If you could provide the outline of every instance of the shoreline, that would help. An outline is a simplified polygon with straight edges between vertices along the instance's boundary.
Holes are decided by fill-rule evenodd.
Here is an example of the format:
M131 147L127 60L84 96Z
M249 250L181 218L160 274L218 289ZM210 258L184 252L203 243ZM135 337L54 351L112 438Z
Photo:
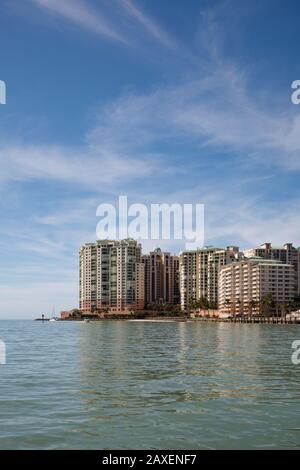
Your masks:
M191 322L203 322L220 323L243 324L265 324L288 325L300 325L300 320L294 319L289 319L270 317L266 317L251 319L236 318L236 319L215 318L211 318L199 317L193 318L185 317L187 318L177 317L156 317L138 318L134 318L134 316L123 316L118 315L109 317L101 318L90 318L92 319L83 318L73 319L75 318L63 319L59 319L56 321L67 322L90 322L113 321L119 321L119 320L135 322L184 322L182 323Z

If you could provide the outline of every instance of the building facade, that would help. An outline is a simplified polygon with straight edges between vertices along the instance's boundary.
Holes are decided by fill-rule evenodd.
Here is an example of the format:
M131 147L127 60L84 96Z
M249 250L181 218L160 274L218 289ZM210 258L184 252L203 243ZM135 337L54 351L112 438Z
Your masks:
M113 312L126 311L133 309L143 309L145 301L144 287L145 283L144 278L144 266L141 261L141 245L134 240L130 239L117 241L105 240L98 241L95 243L88 243L82 246L80 250L80 290L79 294L80 300L80 309L83 311L92 311L98 309L107 309Z
M146 255L143 255L142 260L145 267L145 296L146 304L180 304L179 285L179 257L172 255L168 252L162 252L159 248L154 251Z
M176 305L180 305L180 260L179 256L172 255L171 257L172 271L173 280L172 285L173 304Z
M281 261L286 264L292 264L294 268L295 274L295 296L300 296L300 248L294 247L292 243L287 243L282 247L274 247L269 243L265 243L258 247L247 250L244 253L246 257L250 257L257 256L264 258L264 259L277 260Z
M297 294L300 295L300 250L289 243L279 248L267 243L259 247L241 253L238 247L230 246L226 248L207 247L191 251L184 251L178 257L167 252L162 252L159 248L142 257L142 245L132 239L118 241L103 240L83 245L80 250L80 275L79 298L80 310L84 312L94 312L106 310L110 312L126 312L143 309L150 304L167 304L180 305L183 311L189 310L191 301L205 299L211 308L219 307L222 312L232 309L236 313L253 311L258 314L262 300L267 293L271 296L278 307L294 299Z
M285 303L292 301L294 294L295 273L292 265L275 260L271 260L258 257L253 257L221 267L219 278L219 297L218 302L220 312L233 315L252 314L262 313L266 308L268 313L280 312ZM269 304L264 305L264 299L269 295Z
M212 247L204 247L206 248L190 251L185 251L180 254L179 266L180 274L180 290L181 306L183 310L187 310L191 300L197 300L204 298L213 306L217 306L218 300L218 285L219 273L222 266L238 260L241 255L238 247L231 246L224 249Z

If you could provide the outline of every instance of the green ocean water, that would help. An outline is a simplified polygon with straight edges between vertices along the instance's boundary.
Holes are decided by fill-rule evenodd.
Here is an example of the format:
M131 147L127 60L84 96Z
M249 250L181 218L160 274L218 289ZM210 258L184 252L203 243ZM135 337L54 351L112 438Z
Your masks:
M258 325L193 322L143 322L109 321L93 323L60 322L0 321L0 339L6 343L7 353L6 365L0 365L0 449L263 449L300 448L300 365L293 365L291 360L293 340L300 340L300 325Z

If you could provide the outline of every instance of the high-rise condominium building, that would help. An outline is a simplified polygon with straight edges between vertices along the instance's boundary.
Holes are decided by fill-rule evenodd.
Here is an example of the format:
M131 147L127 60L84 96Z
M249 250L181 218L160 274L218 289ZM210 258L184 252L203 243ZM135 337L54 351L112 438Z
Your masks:
M233 246L226 249L211 247L190 251L185 251L180 254L180 288L181 306L184 311L188 308L190 300L198 300L205 297L211 304L217 305L218 299L218 278L221 267L238 259L240 255L239 248Z
M294 296L294 288L295 274L293 266L276 260L268 260L258 257L248 258L238 262L227 265L221 268L219 278L219 308L222 313L247 314L256 314L262 311L263 307L263 300L268 294L274 302L268 306L268 313L272 313L279 310L287 302L292 300Z
M171 257L172 273L172 280L173 278L172 284L173 302L170 302L176 305L180 305L180 260L179 256L172 255Z
M134 240L129 239L119 241L103 240L93 243L88 243L82 246L80 250L80 309L84 311L90 311L96 309L108 308L112 311L123 311L144 308L144 266L141 261L141 245Z
M142 260L145 266L145 296L146 304L157 303L179 304L180 301L179 296L179 257L166 252L162 252L159 248L154 251L146 255L143 255Z
M281 247L273 247L270 243L266 243L258 247L247 250L244 253L246 257L250 257L257 256L261 257L265 259L277 260L281 261L286 264L291 264L294 266L295 274L295 295L300 295L300 248L294 247L292 243L288 243Z

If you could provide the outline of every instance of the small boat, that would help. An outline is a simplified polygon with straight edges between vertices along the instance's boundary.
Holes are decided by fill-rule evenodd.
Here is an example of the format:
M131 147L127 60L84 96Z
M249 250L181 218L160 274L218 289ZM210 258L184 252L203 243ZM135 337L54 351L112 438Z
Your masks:
M57 320L57 318L55 316L55 306L53 306L52 312L52 316L47 320L51 322L56 322Z
M55 308L53 305L52 316L51 318L47 318L46 319L45 314L43 314L41 316L41 318L34 319L37 321L43 321L41 322L48 321L57 321L57 318L55 316Z

